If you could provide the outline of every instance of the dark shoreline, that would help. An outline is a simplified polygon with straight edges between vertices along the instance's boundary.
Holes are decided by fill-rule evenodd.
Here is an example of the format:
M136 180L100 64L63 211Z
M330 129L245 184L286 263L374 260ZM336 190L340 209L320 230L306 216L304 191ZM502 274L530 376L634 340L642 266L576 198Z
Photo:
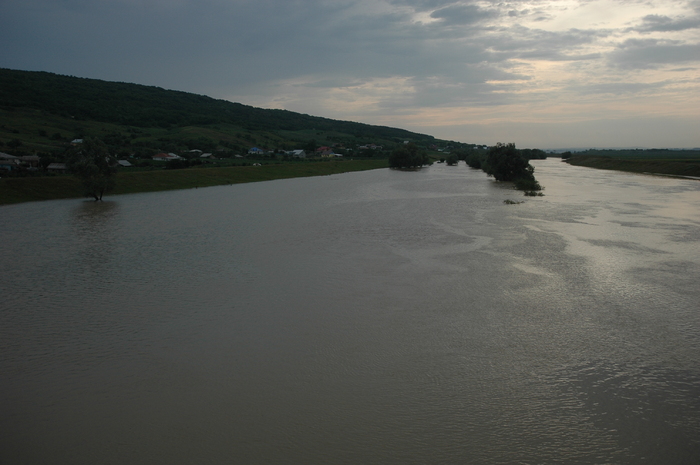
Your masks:
M688 160L642 159L627 159L590 156L573 156L563 160L572 165L600 169L621 171L652 175L658 175L680 177L688 179L700 179L700 159Z
M242 166L215 168L198 168L175 170L162 170L129 172L123 171L117 174L117 186L106 197L123 194L184 189L302 177L319 176L384 168L388 167L387 159L373 160L345 160L322 162L272 164L260 166ZM7 178L0 179L0 205L5 205L36 201L76 198L83 198L81 185L75 177L68 175L56 176Z

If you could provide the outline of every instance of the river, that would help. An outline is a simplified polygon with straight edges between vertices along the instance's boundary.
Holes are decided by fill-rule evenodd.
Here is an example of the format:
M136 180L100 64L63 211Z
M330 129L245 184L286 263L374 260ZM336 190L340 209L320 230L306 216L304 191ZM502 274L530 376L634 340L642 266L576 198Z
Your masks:
M532 199L461 164L453 168L439 164L414 172L384 170L177 191L106 197L107 201L60 200L0 207L0 463L63 464L316 464L700 463L700 182L579 168L552 159L532 162L546 196Z

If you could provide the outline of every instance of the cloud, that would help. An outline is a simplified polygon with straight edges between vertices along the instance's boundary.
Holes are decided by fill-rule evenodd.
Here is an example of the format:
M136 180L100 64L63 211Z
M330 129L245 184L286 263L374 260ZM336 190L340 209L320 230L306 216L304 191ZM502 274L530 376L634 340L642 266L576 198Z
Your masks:
M456 4L433 11L430 15L432 18L441 20L444 25L464 25L478 23L490 18L498 16L498 12L494 10L486 10L472 4Z
M661 82L646 83L634 82L605 82L589 84L581 84L569 87L568 89L584 95L614 95L618 96L625 95L639 95L645 93L653 92L668 87L670 81L663 81Z
M682 63L696 62L700 61L700 44L685 44L675 41L652 39L641 40L639 39L628 39L617 47L617 49L609 55L608 59L613 65L621 68L636 69L650 69L657 68L663 65L674 65Z
M323 116L382 124L411 124L414 129L425 132L416 121L425 116L424 127L434 128L441 115L469 118L476 114L491 121L511 116L521 122L533 107L578 108L579 98L604 106L611 95L647 98L684 88L686 98L677 97L671 112L686 114L697 88L689 84L700 66L697 32L700 20L700 2L647 3L638 1L592 0L563 2L546 0L251 0L1 0L0 5L0 66L154 85L267 107L283 108Z
M681 31L691 29L696 29L700 28L700 15L687 18L681 18L673 19L668 16L662 15L648 15L643 18L643 24L635 28L631 28L629 29L643 33Z

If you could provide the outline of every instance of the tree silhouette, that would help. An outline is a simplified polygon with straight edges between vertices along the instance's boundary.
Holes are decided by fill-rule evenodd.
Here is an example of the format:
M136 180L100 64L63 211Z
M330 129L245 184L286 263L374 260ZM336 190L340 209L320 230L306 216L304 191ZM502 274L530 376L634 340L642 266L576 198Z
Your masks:
M116 183L115 178L118 165L117 160L109 154L107 146L100 139L91 139L87 138L70 149L67 155L67 163L69 170L81 180L85 190L85 196L92 197L97 201L100 201L105 193L114 188Z

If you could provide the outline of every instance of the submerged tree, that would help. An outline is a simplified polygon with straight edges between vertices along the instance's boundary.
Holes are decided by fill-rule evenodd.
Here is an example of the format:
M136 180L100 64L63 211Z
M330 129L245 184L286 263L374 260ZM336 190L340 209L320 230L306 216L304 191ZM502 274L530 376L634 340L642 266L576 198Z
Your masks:
M489 175L493 176L498 181L514 182L518 189L526 191L539 191L543 189L535 179L534 174L534 169L529 163L527 159L522 156L513 143L504 144L498 142L497 145L490 148L486 158L482 165L482 169Z
M408 143L410 144L401 145L392 151L389 157L389 166L393 168L418 168L429 163L429 159L425 150L419 149L414 143Z
M486 173L492 176L498 181L512 182L519 178L523 178L532 177L532 169L528 162L520 154L513 143L504 144L498 143L489 149L483 168Z
M468 166L475 169L481 169L485 156L476 151L472 151L466 156L465 161Z
M114 187L116 183L115 180L118 164L116 159L110 155L107 147L101 140L86 138L79 144L71 148L67 155L67 165L71 172L81 180L85 191L85 196L94 197L95 201L102 200L103 195Z

